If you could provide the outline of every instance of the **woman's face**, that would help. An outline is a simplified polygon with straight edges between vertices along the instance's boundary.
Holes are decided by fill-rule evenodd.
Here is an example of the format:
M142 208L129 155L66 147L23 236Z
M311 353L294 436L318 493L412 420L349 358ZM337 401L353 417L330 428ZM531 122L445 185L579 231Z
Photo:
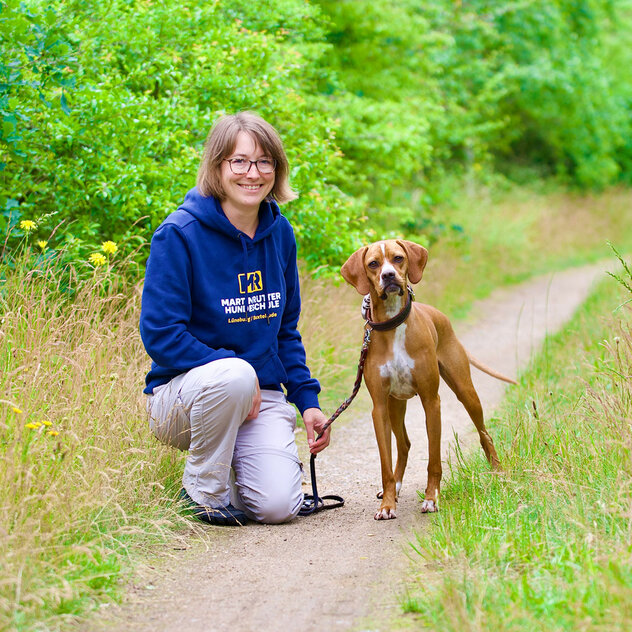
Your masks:
M259 146L253 137L242 131L238 135L233 152L221 164L221 182L225 195L222 204L225 210L237 210L243 212L258 212L260 203L268 196L275 183L275 173L261 174L255 164L250 164L248 172L244 174L234 174L227 160L239 158L254 162L263 158L269 158Z

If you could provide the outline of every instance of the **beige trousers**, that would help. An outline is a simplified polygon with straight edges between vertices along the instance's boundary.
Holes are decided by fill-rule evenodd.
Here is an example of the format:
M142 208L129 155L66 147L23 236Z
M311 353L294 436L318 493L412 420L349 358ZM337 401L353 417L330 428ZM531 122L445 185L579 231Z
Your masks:
M168 383L155 388L147 403L150 427L155 436L164 443L188 451L183 478L183 486L196 503L212 507L225 506L230 502L253 520L266 523L279 523L294 519L302 504L302 468L295 443L296 413L280 391L262 390L262 401L258 417L246 422L256 390L256 375L249 363L237 358L228 358L209 363L177 376Z

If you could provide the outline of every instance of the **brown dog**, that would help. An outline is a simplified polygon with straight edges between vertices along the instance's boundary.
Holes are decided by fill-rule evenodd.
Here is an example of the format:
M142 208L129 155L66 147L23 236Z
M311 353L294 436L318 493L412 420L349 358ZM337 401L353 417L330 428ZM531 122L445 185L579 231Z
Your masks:
M404 421L407 400L419 394L425 412L429 446L428 481L421 509L424 513L437 511L441 475L441 414L438 390L441 376L464 406L475 425L486 456L493 468L499 468L499 460L491 438L486 429L481 404L471 380L470 363L494 377L512 383L516 382L489 369L469 355L458 340L447 317L432 306L413 302L406 320L397 325L404 315L412 296L408 290L407 281L414 284L421 280L428 256L426 249L410 241L386 240L364 247L353 254L342 267L341 274L362 295L370 294L370 313L368 326L393 319L396 327L385 330L373 328L364 370L364 378L373 403L373 420L380 456L383 491L381 505L374 519L395 519L396 503L407 461L410 444ZM396 436L397 462L393 472L390 432Z

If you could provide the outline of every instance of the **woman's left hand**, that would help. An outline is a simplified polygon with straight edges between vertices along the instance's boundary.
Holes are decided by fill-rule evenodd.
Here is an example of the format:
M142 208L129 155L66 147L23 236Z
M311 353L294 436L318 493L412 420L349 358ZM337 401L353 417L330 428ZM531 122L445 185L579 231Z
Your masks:
M315 454L321 451L329 445L331 428L329 426L320 439L315 440L315 435L320 434L328 419L324 413L318 408L308 408L303 413L303 419L306 429L309 448L311 453Z

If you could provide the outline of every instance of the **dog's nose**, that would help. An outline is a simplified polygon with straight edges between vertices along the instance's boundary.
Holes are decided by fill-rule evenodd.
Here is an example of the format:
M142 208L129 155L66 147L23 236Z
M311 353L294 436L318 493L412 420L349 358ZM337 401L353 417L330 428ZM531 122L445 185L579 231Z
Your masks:
M395 279L395 272L391 270L392 271L386 271L382 273L381 277L383 281L387 281Z

